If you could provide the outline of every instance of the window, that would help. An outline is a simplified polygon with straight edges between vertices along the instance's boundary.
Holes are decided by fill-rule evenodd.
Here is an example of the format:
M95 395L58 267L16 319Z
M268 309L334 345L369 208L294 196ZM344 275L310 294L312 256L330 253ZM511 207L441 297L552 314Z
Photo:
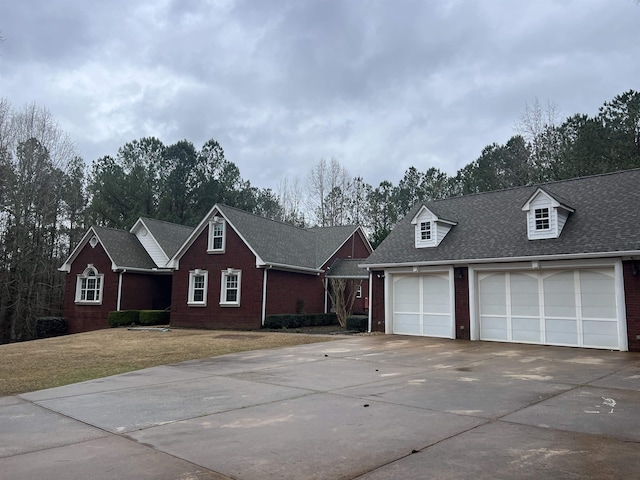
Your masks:
M207 290L208 276L207 271L197 269L189 273L189 281L188 304L194 306L206 306Z
M77 276L76 295L75 303L86 304L91 304L100 305L102 302L103 275L99 274L95 267L91 264L89 264L82 274Z
M241 271L232 269L228 269L222 272L221 288L220 305L225 306L240 306L240 301L241 275Z
M225 248L225 224L223 220L218 217L214 217L214 220L210 222L209 229L209 238L208 251L214 253L219 253L224 252Z
M431 222L421 222L420 225L420 236L421 240L431 240Z
M358 299L362 298L362 286L361 284L357 284L356 287L356 293L355 298L359 298Z
M550 219L549 208L539 208L534 210L535 218L535 230L548 230L550 227Z

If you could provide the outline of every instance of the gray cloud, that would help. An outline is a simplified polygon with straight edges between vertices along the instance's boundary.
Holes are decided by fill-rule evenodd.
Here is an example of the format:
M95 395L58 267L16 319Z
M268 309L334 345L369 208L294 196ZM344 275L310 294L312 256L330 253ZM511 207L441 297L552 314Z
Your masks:
M114 152L127 141L152 134L168 144L186 138L199 146L211 137L217 139L245 177L259 187L275 187L283 176L304 176L321 157L336 157L352 172L374 185L385 179L396 182L410 165L425 170L433 165L451 173L478 157L484 145L507 141L524 106L535 99L554 101L565 116L580 112L594 114L602 103L629 89L638 89L637 46L640 42L640 6L629 0L511 2L507 0L426 2L422 1L274 0L173 0L141 2L68 0L62 1L32 0L0 4L0 29L5 40L0 46L0 94L16 106L33 101L48 107L73 138L86 162Z

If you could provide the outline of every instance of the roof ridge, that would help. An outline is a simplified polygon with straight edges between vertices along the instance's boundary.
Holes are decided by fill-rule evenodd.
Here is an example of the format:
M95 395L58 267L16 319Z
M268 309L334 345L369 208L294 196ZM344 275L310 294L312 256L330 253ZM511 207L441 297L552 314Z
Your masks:
M151 221L180 227L192 229L195 228L190 226L164 220L157 219L150 217L139 217L140 220L151 220Z
M296 229L302 231L308 231L308 228L298 227L289 223L282 221L259 215L255 213L240 209L240 208L221 203L218 203L217 206L225 208L232 209L246 215L249 215L258 218L262 220L270 221L276 223Z
M626 169L590 175L586 175L564 179L550 181L510 187L495 190L491 190L458 195L449 197L427 200L417 201L414 205L420 203L424 205L431 203L435 203L460 198L491 194L535 187L539 188L544 186L583 180L615 175L621 174L634 171L640 171L640 167L635 167L637 168Z

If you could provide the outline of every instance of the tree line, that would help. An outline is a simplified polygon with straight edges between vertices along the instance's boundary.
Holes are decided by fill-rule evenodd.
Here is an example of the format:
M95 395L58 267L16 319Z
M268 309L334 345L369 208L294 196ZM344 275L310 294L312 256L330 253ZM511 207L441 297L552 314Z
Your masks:
M194 227L215 203L222 203L297 226L360 224L368 230L372 244L376 247L416 202L640 167L640 93L630 90L603 104L595 116L576 114L559 123L554 105L528 104L516 126L516 134L503 145L494 143L484 148L478 158L451 175L433 167L423 170L411 166L396 185L386 179L373 187L360 176L351 176L336 158L321 159L301 177L282 179L275 190L256 187L242 177L237 166L226 158L221 145L212 138L198 149L187 139L168 146L151 136L123 144L115 156L103 156L87 166L64 131L46 108L33 104L15 110L6 99L0 99L0 342L34 338L34 318L61 313L64 277L57 270L91 224L128 230L141 215Z

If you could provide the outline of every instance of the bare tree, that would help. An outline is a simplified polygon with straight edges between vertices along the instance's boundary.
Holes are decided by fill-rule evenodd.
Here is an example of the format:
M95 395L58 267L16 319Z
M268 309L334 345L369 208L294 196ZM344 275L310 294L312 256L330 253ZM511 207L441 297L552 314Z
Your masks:
M556 104L550 101L543 106L536 97L531 104L525 103L525 109L515 127L516 132L523 137L530 151L533 165L533 182L543 182L551 179L551 167L558 158L561 140L558 128L558 123L560 116L559 110Z
M347 319L351 314L359 286L362 284L362 280L357 279L335 278L330 278L328 282L327 292L334 308L339 323L342 328L346 328L346 323Z
M304 194L303 189L298 177L294 177L290 182L286 177L279 182L277 194L278 201L282 209L282 217L280 220L301 227L305 226L305 222L304 213L302 209Z
M6 101L0 103L0 222L2 226L0 230L0 341L28 339L34 337L34 321L36 317L53 313L51 309L59 310L62 296L62 279L57 270L64 254L68 252L69 238L60 234L62 226L65 222L64 195L68 165L75 156L74 146L47 109L31 103L18 112L12 112Z
M308 177L308 189L309 195L307 201L308 208L315 214L316 222L319 226L330 226L343 225L347 217L347 207L348 192L351 180L348 172L337 159L333 158L328 162L323 157L312 169Z

